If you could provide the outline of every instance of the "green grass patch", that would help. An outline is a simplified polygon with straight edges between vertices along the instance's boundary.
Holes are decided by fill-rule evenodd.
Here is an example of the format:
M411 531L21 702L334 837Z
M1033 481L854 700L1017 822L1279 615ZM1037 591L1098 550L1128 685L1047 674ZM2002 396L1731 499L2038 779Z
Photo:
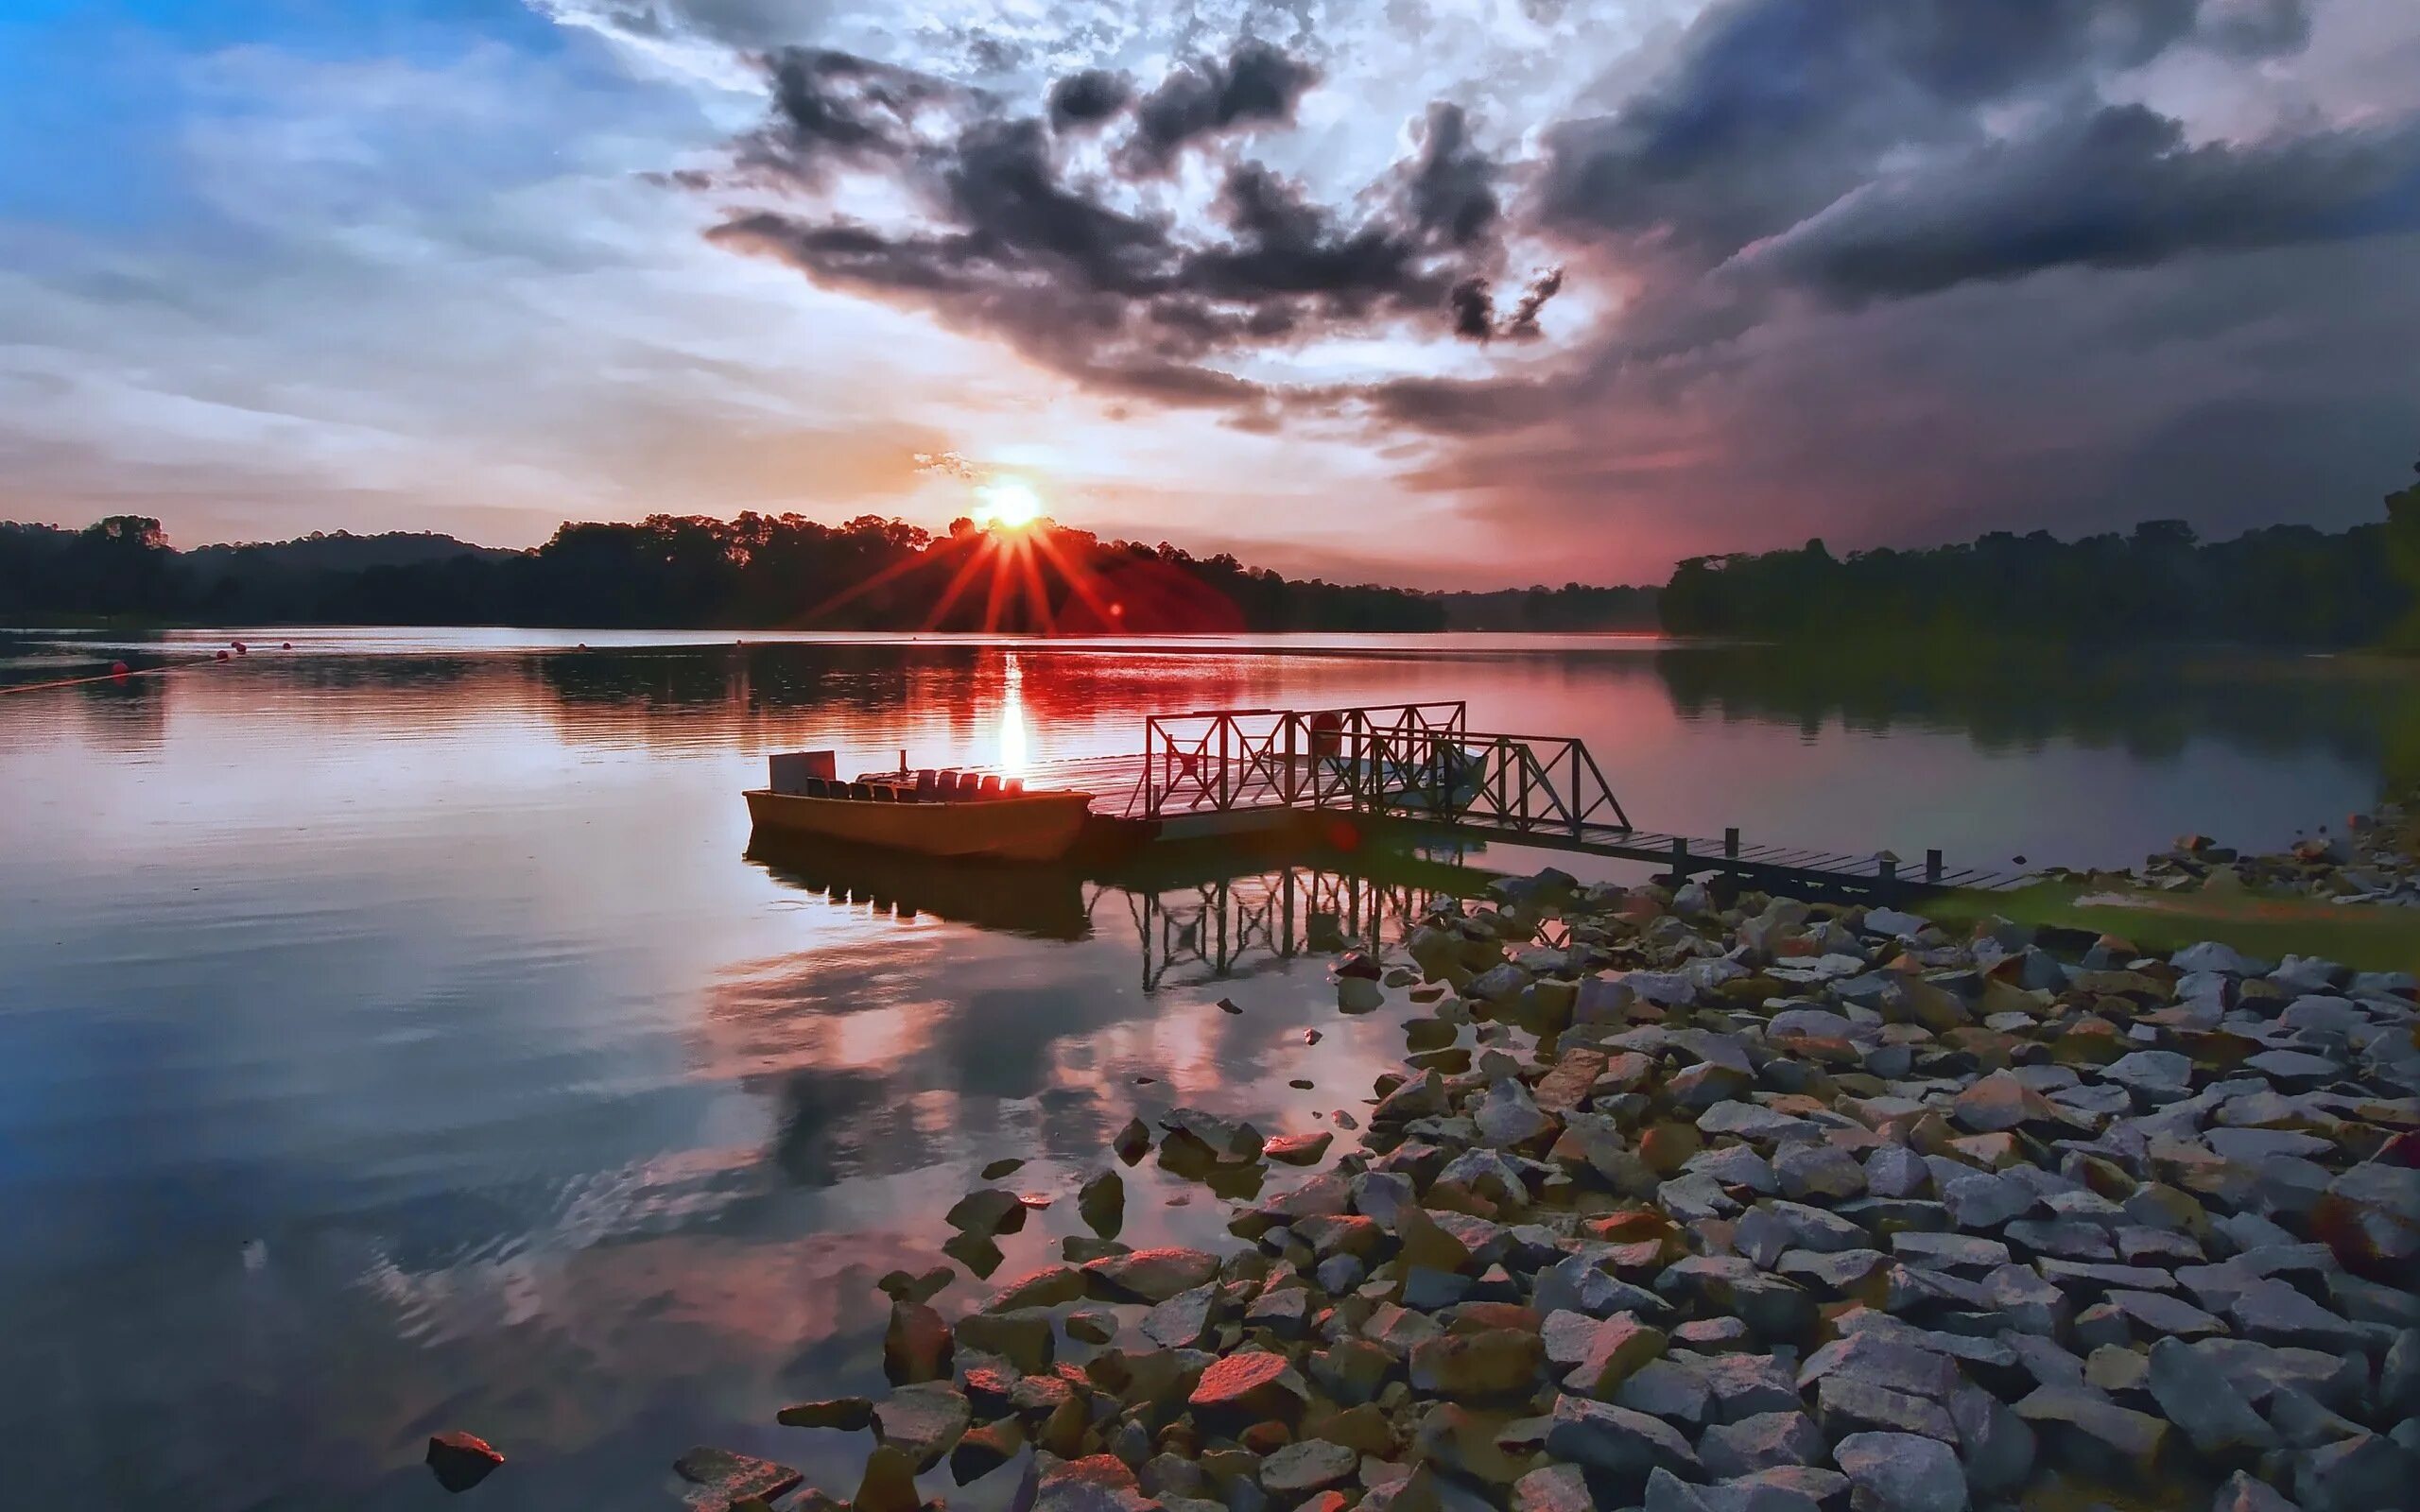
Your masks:
M2097 888L2068 882L2048 882L2008 893L1960 894L1934 900L1921 911L1942 922L1967 924L1995 914L2020 923L2081 928L2121 936L2146 952L2167 954L2203 940L2218 940L2252 956L2275 961L2290 954L2321 956L2364 971L2420 971L2420 909L2336 904L2304 896L2270 895L2237 889L2200 889L2177 892Z

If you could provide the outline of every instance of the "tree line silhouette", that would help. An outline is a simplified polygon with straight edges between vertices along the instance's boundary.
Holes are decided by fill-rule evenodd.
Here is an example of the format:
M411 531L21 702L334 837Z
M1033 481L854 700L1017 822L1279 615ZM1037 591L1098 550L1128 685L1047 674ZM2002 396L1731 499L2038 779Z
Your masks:
M547 627L1056 631L1063 633L1191 633L1253 630L1415 631L1445 628L1443 604L1412 591L1289 578L1222 554L1199 558L1172 546L1113 541L1044 522L1018 533L989 532L962 520L939 536L902 522L865 516L838 524L747 512L730 521L663 514L633 523L568 523L530 552L475 547L444 536L334 534L269 544L173 549L154 518L117 515L81 529L0 523L0 617L26 620L131 618L220 623L486 624Z
M2202 541L2183 521L2149 521L2129 531L2062 541L2046 533L1990 533L1969 542L1918 550L1877 549L1836 557L1817 539L1795 550L1694 558L1680 562L1660 596L1661 624L1670 633L1799 640L1919 634L1956 640L2026 639L2073 642L2207 641L2325 647L2392 644L2420 650L2420 484L2387 497L2388 519L2330 534L2307 525L2265 526L2221 541Z
M2207 641L2325 647L2388 644L2420 649L2420 484L2388 496L2386 520L2330 534L2306 525L2266 526L2222 541L2203 541L2181 521L2156 521L2072 541L1998 531L1955 546L1832 554L1819 539L1794 550L1688 558L1660 589L1582 586L1443 594L1288 577L1221 554L1200 558L1172 546L1114 541L1044 522L1017 534L988 531L961 519L942 534L870 515L832 526L795 515L744 513L730 521L660 514L633 523L567 523L533 551L479 548L440 534L315 535L287 542L174 549L153 518L115 515L79 530L0 522L0 619L26 623L118 618L220 623L486 624L544 627L994 630L1138 634L1253 631L1629 630L1798 641L1919 634L1942 640Z

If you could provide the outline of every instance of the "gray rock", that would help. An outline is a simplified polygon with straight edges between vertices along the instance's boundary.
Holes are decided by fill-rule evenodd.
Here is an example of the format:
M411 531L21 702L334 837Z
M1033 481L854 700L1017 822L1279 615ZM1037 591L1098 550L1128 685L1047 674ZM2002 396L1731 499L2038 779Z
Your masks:
M1835 1446L1833 1457L1853 1486L1853 1505L1860 1512L1963 1512L1969 1503L1966 1478L1953 1451L1939 1440L1919 1435L1878 1432L1851 1435Z
M1490 1147L1504 1148L1525 1144L1540 1138L1556 1126L1552 1118L1540 1109L1529 1089L1516 1078L1507 1077L1495 1081L1473 1113L1481 1140Z
M2036 1194L2029 1187L2000 1176L1980 1172L1953 1178L1941 1186L1942 1198L1955 1226L1962 1229L1989 1229L2023 1215L2037 1200Z
M1768 1142L1815 1140L1822 1136L1818 1125L1807 1120L1747 1102L1726 1101L1709 1107L1697 1119L1696 1127L1705 1135L1732 1134L1750 1141Z
M1923 1435L1954 1445L1958 1440L1957 1429L1947 1411L1940 1403L1918 1396L1890 1389L1867 1380L1845 1374L1825 1375L1818 1384L1816 1412L1826 1436L1835 1438L1864 1432Z
M1620 1280L1604 1270L1600 1262L1588 1254L1574 1254L1537 1273L1531 1304L1542 1315L1564 1309L1601 1319L1620 1311L1661 1312L1665 1305L1660 1297L1641 1288Z
M1707 1472L1726 1480L1777 1466L1813 1464L1824 1456L1826 1441L1805 1413L1792 1410L1761 1414L1707 1429L1697 1443L1697 1452Z
M2015 1404L2015 1413L2031 1424L2058 1427L2070 1432L2144 1472L2157 1463L2169 1427L2164 1420L2119 1406L2087 1386L2045 1386L2026 1396Z
M1313 1437L1288 1445L1263 1457L1258 1470L1261 1486L1287 1505L1317 1491L1342 1485L1353 1479L1358 1469L1359 1455L1350 1448Z
M1955 1364L1946 1355L1875 1333L1851 1333L1828 1343L1810 1356L1798 1371L1795 1384L1802 1390L1810 1389L1828 1376L1839 1374L1858 1378L1887 1388L1938 1401L1947 1400L1961 1380Z
M2025 1484L2031 1471L2036 1452L2035 1437L2030 1426L2000 1400L1978 1384L1962 1381L1948 1402L1969 1486L1986 1495L2005 1494Z
M1908 1263L1932 1268L1986 1272L2010 1263L2012 1255L2006 1243L1970 1235L1904 1230L1892 1235L1892 1253Z
M2210 1369L2195 1357L2189 1346L2176 1337L2164 1337L2154 1343L2150 1352L2146 1384L2164 1414L2204 1454L2220 1455L2238 1450L2258 1452L2277 1447L2278 1435L2221 1373Z
M913 1459L920 1472L938 1464L971 1423L971 1408L967 1397L947 1381L897 1387L873 1409L873 1425L878 1441L897 1448Z
M2275 1084L2293 1091L2318 1087L2342 1078L2346 1073L2337 1062L2325 1057L2291 1050L2271 1050L2249 1057L2244 1063L2244 1069L2257 1073Z
M2413 1478L2420 1469L2410 1453L2389 1437L2367 1433L2313 1450L2299 1458L2293 1479L2295 1499L2307 1512L2375 1512L2412 1504Z
M1697 1429L1707 1420L1711 1394L1693 1356L1671 1356L1646 1364L1624 1380L1613 1395L1613 1404Z
M1710 1394L1709 1415L1720 1422L1731 1423L1760 1414L1792 1411L1800 1407L1797 1391L1789 1367L1772 1356L1742 1353L1709 1357L1698 1367Z
M1744 1186L1763 1195L1777 1195L1782 1189L1773 1165L1746 1144L1738 1144L1703 1152L1690 1160L1683 1169L1690 1173L1709 1176L1727 1186Z
M1205 1285L1181 1293L1152 1307L1139 1325L1146 1335L1166 1349L1186 1349L1199 1344L1207 1331L1219 1294L1217 1285Z
M1679 1433L1661 1419L1624 1408L1563 1394L1555 1401L1545 1441L1546 1452L1555 1458L1602 1469L1620 1476L1638 1477L1658 1467L1695 1479L1703 1473L1698 1457Z
M1865 1173L1849 1151L1829 1143L1797 1145L1783 1149L1772 1160L1772 1169L1784 1195L1793 1200L1820 1199L1829 1201L1856 1197L1866 1190Z
M1930 1186L1929 1172L1921 1158L1904 1146L1893 1144L1878 1147L1869 1154L1864 1166L1866 1189L1875 1196L1896 1198L1919 1196Z
M2245 1288L2226 1309L2242 1334L2259 1342L2335 1352L2358 1350L2365 1336L2361 1329L2314 1302L2283 1280L2263 1279Z
M2244 956L2230 946L2216 942L2204 941L2176 952L2170 958L2170 964L2182 972L2217 972L2237 977L2250 977L2263 975L2268 969L2267 965Z
M2135 1051L2100 1069L2100 1080L2126 1087L2144 1106L2154 1106L2181 1100L2190 1094L2192 1067L2189 1057L2168 1051Z
M2378 1407L2391 1415L2420 1416L2420 1330L2407 1329L2400 1331L2384 1353L2378 1374L2377 1393Z
M2341 1408L2358 1407L2368 1392L2368 1365L2360 1355L2342 1355L2304 1349L2275 1347L2249 1339L2213 1338L2190 1344L2195 1358L2221 1374L2256 1408L2262 1408L2278 1390L2300 1389L2321 1401Z
M2227 1332L2223 1321L2176 1297L2157 1294L2114 1288L2106 1294L2106 1302L2150 1335L2168 1335L2184 1340L2221 1335Z
M1791 1249L1779 1256L1772 1268L1787 1277L1803 1281L1812 1281L1829 1291L1839 1292L1856 1284L1888 1263L1888 1258L1876 1249L1856 1249L1828 1253Z

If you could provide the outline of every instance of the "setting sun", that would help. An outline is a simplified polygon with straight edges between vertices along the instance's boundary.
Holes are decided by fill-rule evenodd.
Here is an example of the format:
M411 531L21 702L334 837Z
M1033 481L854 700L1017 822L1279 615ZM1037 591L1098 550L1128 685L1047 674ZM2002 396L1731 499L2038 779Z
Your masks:
M976 492L980 504L974 516L977 523L995 528L1021 529L1030 524L1042 515L1042 501L1030 486L1015 479L1005 479L978 486Z

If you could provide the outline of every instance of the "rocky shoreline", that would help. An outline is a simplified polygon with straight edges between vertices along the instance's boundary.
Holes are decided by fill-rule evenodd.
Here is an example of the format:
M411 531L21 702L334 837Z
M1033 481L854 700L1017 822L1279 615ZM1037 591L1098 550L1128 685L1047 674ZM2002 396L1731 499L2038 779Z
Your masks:
M933 1305L955 1272L888 1276L887 1398L800 1402L780 1414L794 1428L873 1435L862 1478L845 1503L772 1462L700 1449L677 1466L699 1507L917 1512L927 1471L1025 1508L1090 1512L1958 1512L1970 1508L2213 1507L2215 1512L2366 1512L2420 1506L2420 983L2305 957L2259 962L2215 942L2148 957L2121 940L1991 920L1954 933L1912 913L1651 886L1583 885L1551 870L1433 914L1387 957L1336 963L1340 1007L1363 1011L1399 991L1411 1002L1404 1068L1380 1077L1346 1152L1331 1133L1270 1140L1248 1125L1185 1108L1125 1128L1076 1199L1092 1234L952 1320ZM1121 1246L1125 1166L1147 1158L1233 1200L1231 1252ZM2414 888L2396 817L2359 850L2256 865L2187 847L2149 870L2232 868L2245 880L2367 868ZM1026 1211L1013 1193L986 1187L951 1210L952 1258L984 1275ZM1260 1193L1271 1163L1322 1167L1281 1193Z
M2114 873L2047 868L2045 876L2097 885L2116 885L2169 893L2192 891L2252 892L2274 896L2302 896L2347 905L2378 905L2420 908L2420 836L2410 802L2388 802L2372 814L2352 816L2342 833L2324 833L2300 839L2284 852L2249 856L2200 835L2180 836L2170 850L2152 856L2137 870Z

